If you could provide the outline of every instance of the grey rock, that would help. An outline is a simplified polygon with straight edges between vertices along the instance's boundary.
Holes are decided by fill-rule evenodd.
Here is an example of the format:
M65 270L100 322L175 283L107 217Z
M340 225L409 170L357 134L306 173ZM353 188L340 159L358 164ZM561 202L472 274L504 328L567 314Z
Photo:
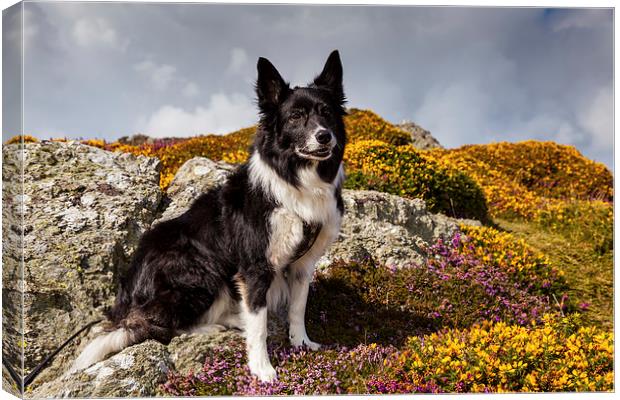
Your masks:
M160 384L165 382L168 373L173 367L168 350L163 344L150 340L125 349L117 354L82 371L78 371L43 384L27 395L32 398L59 398L78 397L82 398L99 397L139 397L152 396L157 390Z
M173 338L168 346L168 350L170 354L170 359L174 365L177 372L186 374L192 371L197 372L203 367L205 360L205 355L212 349L226 349L245 341L240 332L233 330L228 330L223 332L208 334L185 334Z
M21 391L17 384L8 371L4 365L2 367L2 390L6 391L16 397L21 397Z
M207 354L214 349L238 348L243 339L240 333L235 330L209 334L184 334L176 337L166 346L158 342L150 340L127 348L116 354L84 370L61 376L37 387L32 391L27 393L27 397L36 398L99 397L145 397L161 394L160 385L166 381L169 371L186 374L192 371L197 372L202 368Z
M420 199L407 199L381 192L344 190L343 197L345 212L339 237L319 263L319 267L325 267L338 258L347 261L362 259L369 256L383 265L399 267L424 261L424 247L435 242L439 238L446 238L453 234L460 223L479 224L479 222L459 220L442 215L430 213L426 208L425 202Z
M20 176L23 164L21 160L22 151L20 145L12 145L10 150L3 151L2 176L3 177L2 188L3 203L2 210L2 239L3 247L2 258L3 306L2 314L3 354L4 361L13 367L16 373L20 373L21 361L21 348L23 328L22 321L22 273L23 269L21 260L22 252L22 242L21 203L24 197L21 188L21 181L13 178ZM14 393L17 388L3 364L3 388Z
M422 150L427 150L435 148L443 148L443 147L436 138L432 135L430 131L426 130L413 122L409 121L403 121L402 123L397 125L397 127L410 133L411 134L412 144L415 147Z
M76 331L88 322L100 318L102 309L113 302L116 287L115 276L126 268L140 236L150 225L156 214L162 196L158 185L160 164L157 159L121 153L114 153L73 142L43 142L26 144L22 151L18 145L3 145L3 189L8 182L9 190L3 191L4 208L23 217L23 251L9 252L8 268L2 272L8 279L3 280L3 295L10 300L3 305L8 316L21 315L20 308L23 304L24 362L26 373ZM16 329L3 326L5 338L9 350L18 349L21 341ZM23 191L11 187L11 182L20 182L22 177L17 165L23 160ZM14 236L22 230L13 220L7 230L4 225L2 230ZM23 254L23 279L14 273L21 267L20 258ZM19 365L19 355L9 354L12 365Z
M196 157L189 160L180 167L168 188L167 194L171 201L168 205L160 218L156 222L167 220L175 217L183 213L190 205L192 201L202 193L215 186L224 182L229 173L234 170L235 166L224 162L216 162L204 157Z

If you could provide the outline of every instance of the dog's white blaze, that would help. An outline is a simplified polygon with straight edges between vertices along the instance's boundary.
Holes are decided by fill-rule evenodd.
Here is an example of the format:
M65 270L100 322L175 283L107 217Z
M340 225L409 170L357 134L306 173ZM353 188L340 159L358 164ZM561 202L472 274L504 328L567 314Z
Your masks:
M267 258L277 269L285 267L288 263L296 248L303 238L303 223L299 217L285 208L281 207L273 211L270 217L270 233L269 246L267 250Z
M267 308L263 307L256 312L251 312L243 301L243 317L245 324L245 330L248 360L248 364L251 372L255 375L262 381L270 381L276 378L276 372L269 360L266 344L267 334Z
M270 217L270 232L269 245L267 251L267 259L276 268L274 279L269 288L267 295L267 302L269 310L276 310L281 305L286 303L289 298L289 288L281 270L288 265L299 244L303 239L303 222L299 217L282 206L273 211Z
M66 373L67 375L73 372L84 369L104 359L108 354L120 351L131 344L132 338L132 334L128 331L122 328L121 328L114 331L98 336L90 343L85 348Z
M339 232L341 221L341 217L338 213L334 220L331 224L323 226L311 248L301 257L291 265L291 271L295 272L299 275L303 274L307 279L311 279L314 271L315 264L333 242L337 239Z
M249 163L249 176L253 186L260 186L266 193L270 194L279 205L298 216L304 221L318 223L325 225L330 224L335 216L339 214L334 194L336 186L340 184L344 177L344 172L341 164L337 175L333 182L325 182L317 175L316 164L299 171L300 188L295 188L283 179L268 165L262 159L258 152L254 152Z

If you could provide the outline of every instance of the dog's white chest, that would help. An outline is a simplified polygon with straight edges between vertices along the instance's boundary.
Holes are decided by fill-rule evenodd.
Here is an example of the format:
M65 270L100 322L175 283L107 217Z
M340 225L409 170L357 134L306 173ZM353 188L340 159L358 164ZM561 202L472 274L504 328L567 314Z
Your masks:
M336 188L340 186L344 178L344 172L341 165L337 175L332 182L324 182L318 174L315 165L302 169L298 172L299 184L294 186L285 181L270 167L262 161L259 153L254 153L250 160L250 178L254 185L260 187L273 198L277 205L269 216L269 239L266 256L270 263L277 269L283 268L298 259L306 259L305 264L309 263L310 259L317 260L336 237L340 228L341 214L337 207ZM314 235L315 239L303 254L297 254L300 246L308 239L308 235ZM312 227L317 227L319 231L312 232Z
M278 271L291 264L295 266L303 264L305 269L312 266L322 256L333 241L337 238L340 227L341 217L340 213L335 213L332 219L322 224L311 224L305 223L297 216L284 209L277 209L270 218L271 232L268 249L266 254L269 261Z
M267 258L271 264L277 268L285 267L292 259L295 254L298 247L304 240L304 224L300 217L286 209L281 207L274 210L270 217L270 230L269 245L267 251Z

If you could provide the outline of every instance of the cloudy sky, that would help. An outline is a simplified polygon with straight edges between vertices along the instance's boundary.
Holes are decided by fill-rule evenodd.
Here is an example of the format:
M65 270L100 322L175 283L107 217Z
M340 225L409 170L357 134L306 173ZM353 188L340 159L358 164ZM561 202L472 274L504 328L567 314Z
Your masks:
M25 132L44 138L62 136L112 139L139 132L154 136L187 136L206 133L224 133L255 123L257 117L252 88L257 57L268 57L291 84L305 84L319 72L330 50L339 48L345 69L345 88L351 107L370 108L394 123L410 119L429 130L445 146L531 139L548 140L574 145L588 156L613 167L613 15L610 9L476 8L289 6L254 6L191 4L47 3L25 2L24 28L25 52L24 82ZM5 41L19 37L10 21L15 15L5 13ZM3 127L4 140L19 127L8 122ZM4 73L15 71L9 65Z

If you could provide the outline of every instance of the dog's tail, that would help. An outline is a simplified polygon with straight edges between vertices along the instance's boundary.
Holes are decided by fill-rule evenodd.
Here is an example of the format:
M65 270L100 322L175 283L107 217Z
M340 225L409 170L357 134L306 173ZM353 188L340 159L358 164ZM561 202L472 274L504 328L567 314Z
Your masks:
M122 327L98 336L90 343L86 346L78 358L74 362L67 372L69 374L86 368L102 360L109 354L118 352L129 346L136 343L136 335L129 329Z

